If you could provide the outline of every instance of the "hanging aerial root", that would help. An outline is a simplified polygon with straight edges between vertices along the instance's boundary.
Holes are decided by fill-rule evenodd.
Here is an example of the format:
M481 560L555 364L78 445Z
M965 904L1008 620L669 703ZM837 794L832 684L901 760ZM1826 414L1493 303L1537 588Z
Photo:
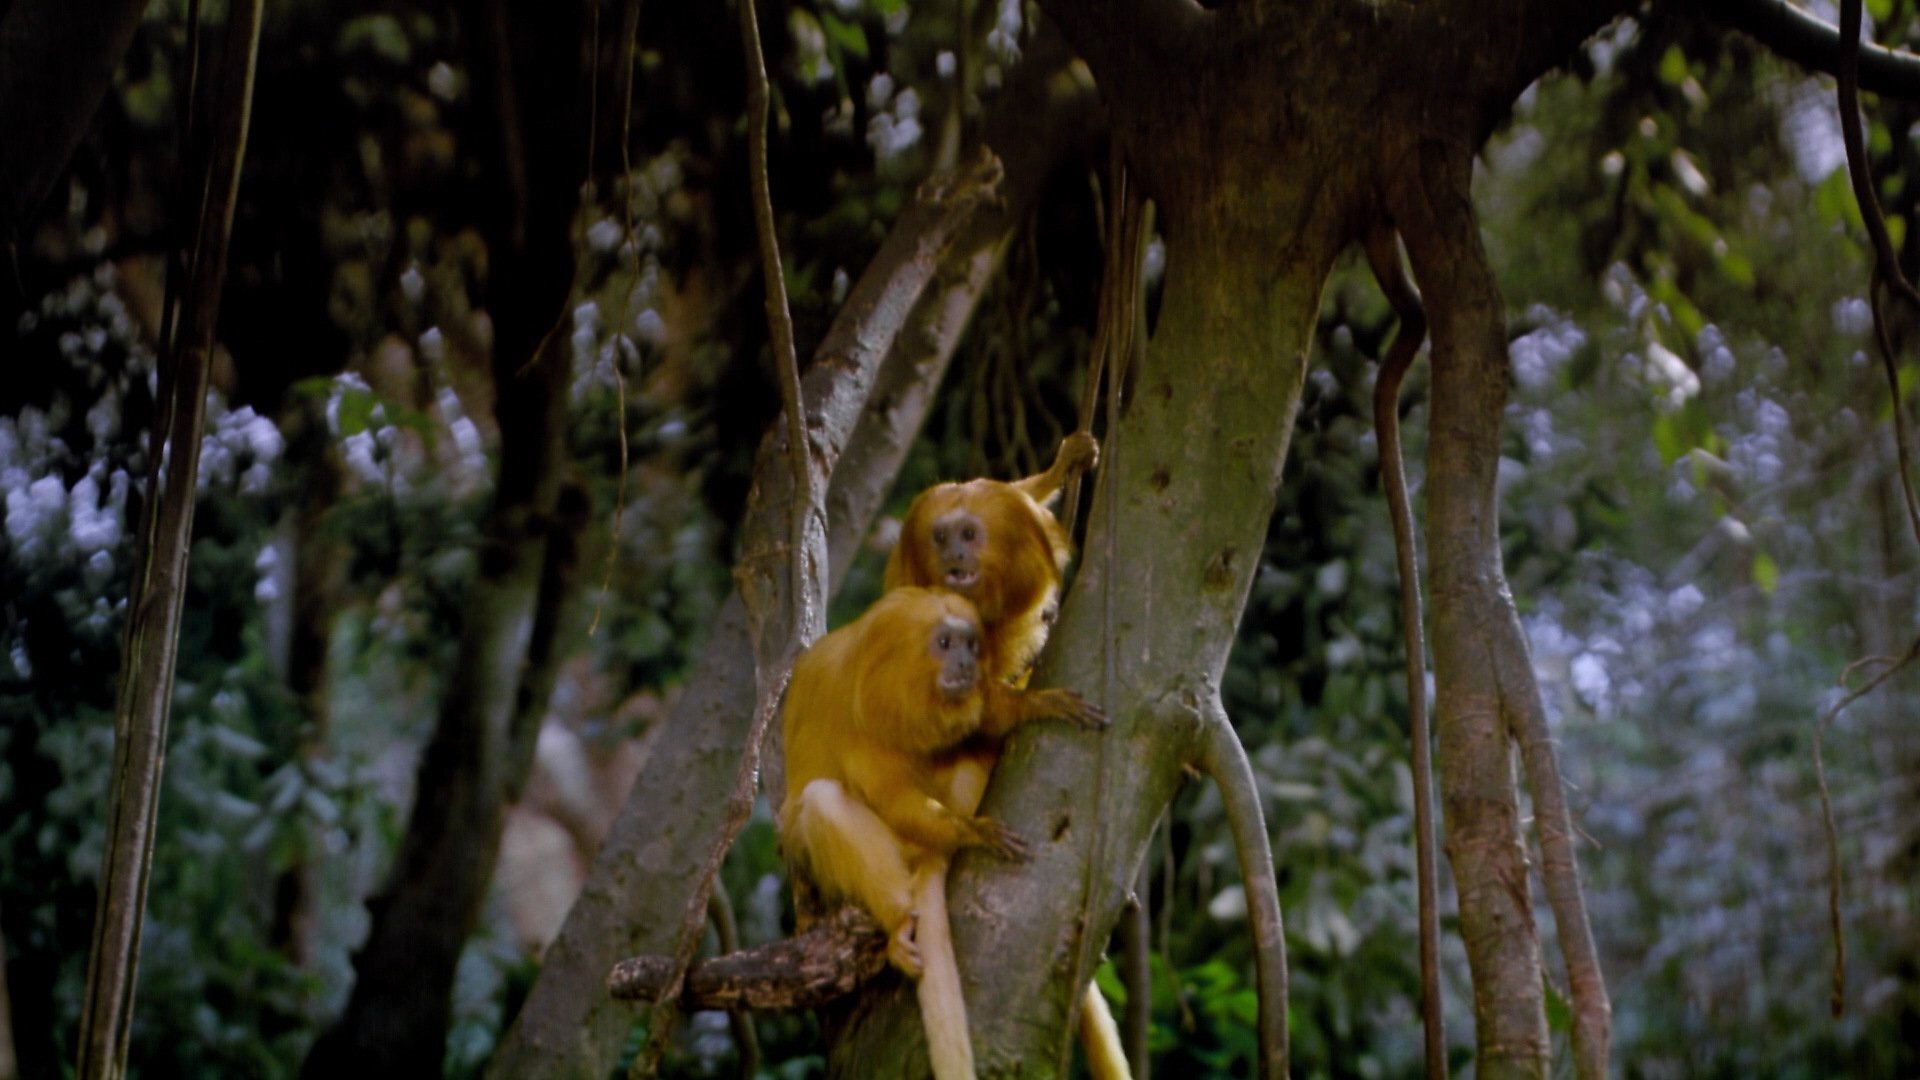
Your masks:
M1916 495L1906 417L1896 359L1888 331L1882 289L1888 290L1920 311L1920 293L1903 272L1879 202L1862 132L1859 87L1863 0L1843 0L1840 12L1837 83L1839 115L1850 180L1875 259L1868 290L1876 348L1889 389L1899 482L1912 536L1920 543L1920 495ZM1845 944L1841 905L1842 869L1838 834L1822 758L1823 737L1840 711L1903 668L1920 653L1920 640L1902 658L1868 657L1849 665L1841 676L1841 684L1857 667L1877 661L1890 665L1858 690L1848 694L1823 717L1813 739L1813 758L1828 848L1828 891L1830 931L1835 947L1830 1008L1833 1017L1843 1016L1845 1005Z
M758 602L765 594L740 583L755 643L758 702L729 799L722 832L703 864L702 875L681 916L669 985L676 983L692 962L707 904L726 853L749 817L772 722L796 657L824 628L827 561L823 494L827 479L824 469L816 471L802 413L802 392L770 190L767 138L771 93L753 0L740 0L739 23L748 77L747 121L752 194L766 296L765 306L785 423L792 490L788 511L788 579L784 610ZM655 1076L674 1025L673 995L658 1003L650 1020L648 1041L631 1065L630 1076Z
M1874 270L1869 290L1876 342L1891 395L1893 423L1902 493L1912 535L1920 543L1920 496L1916 496L1902 395L1880 295L1882 285L1920 311L1920 293L1902 271L1879 201L1860 126L1859 71L1863 0L1844 0L1841 6L1838 87L1839 116L1851 183L1874 254Z
M1117 485L1120 449L1119 418L1128 367L1139 345L1142 267L1151 221L1151 207L1129 174L1119 143L1111 151L1110 173L1113 204L1107 217L1107 264L1102 283L1095 341L1080 417L1081 431L1089 431L1100 371L1105 368L1105 444L1098 479L1104 511L1102 541L1107 576L1102 587L1102 706L1110 714L1117 713L1119 689L1116 652L1115 589L1109 587L1120 571L1117 555ZM1100 741L1094 800L1098 811L1083 881L1082 908L1074 956L1073 985L1087 985L1107 933L1093 928L1096 883L1112 860L1109 822L1115 815L1108 802L1112 739ZM1078 514L1079 479L1076 475L1065 492L1066 525L1070 536ZM1086 1022L1081 1010L1089 1003L1104 1007L1104 1002L1082 995L1069 1008L1069 1032ZM1063 1075L1067 1070L1072 1039L1063 1036L1056 1065ZM1112 1040L1102 1040L1108 1055L1116 1053ZM1142 987L1132 987L1129 992L1138 997Z
M1280 1080L1288 1075L1288 979L1284 933L1269 839L1256 783L1247 755L1221 704L1216 700L1206 709L1198 767L1218 785L1235 844L1254 941L1259 1013L1257 1025L1260 1049L1258 1075L1264 1080Z
M1856 661L1845 669L1840 678L1841 686L1857 668L1871 664L1885 665L1881 671L1861 687L1848 693L1825 714L1816 729L1812 744L1812 754L1828 850L1828 898L1830 931L1835 948L1831 982L1830 1013L1837 1019L1845 1013L1845 970L1846 956L1841 903L1843 879L1838 830L1825 770L1822 751L1825 735L1840 713L1860 698L1865 696L1920 657L1920 638L1916 640L1901 657L1877 656Z
M743 1075L754 1076L760 1072L761 1052L756 1032L751 1017L743 1007L728 1008L729 1025L735 1040ZM709 904L709 920L715 932L719 950L722 955L739 951L740 946L737 922L729 895L724 888L713 889Z
M1373 403L1376 439L1396 548L1404 640L1413 786L1418 908L1418 933L1426 1075L1429 1080L1443 1080L1448 1075L1438 955L1437 858L1433 812L1431 745L1426 694L1424 629L1413 522L1399 429L1399 400L1401 385L1426 337L1426 316L1417 291L1402 263L1398 235L1383 225L1368 233L1366 249L1372 271L1401 323L1377 375Z

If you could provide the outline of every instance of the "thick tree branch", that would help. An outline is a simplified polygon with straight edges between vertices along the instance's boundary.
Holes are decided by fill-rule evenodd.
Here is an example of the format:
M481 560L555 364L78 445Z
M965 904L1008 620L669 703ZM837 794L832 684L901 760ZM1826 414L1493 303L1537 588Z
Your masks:
M485 304L494 326L490 366L500 438L494 484L472 581L462 598L457 650L420 763L407 826L388 877L367 905L372 924L354 959L356 980L345 1009L309 1051L302 1075L329 1078L355 1068L389 1076L431 1073L444 1059L455 971L492 880L506 808L527 780L561 652L562 608L572 577L574 532L589 514L583 498L565 494L560 480L567 447L568 340L550 332L566 303L574 267L567 226L576 205L584 133L578 125L547 122L574 109L586 94L579 62L580 10L564 4L532 15L495 0L469 24L466 40L477 101L492 107L474 115L469 135L487 163L481 228L491 260Z
M686 972L676 1001L682 1009L788 1011L820 1007L852 992L885 970L887 933L860 908L846 905L800 934L751 949L732 952L696 962ZM671 957L648 954L619 961L606 978L609 996L619 1000L651 1002L660 1000L674 983L675 966Z
M1390 211L1404 238L1432 325L1431 427L1427 480L1428 539L1433 601L1439 780L1449 854L1460 893L1460 930L1473 976L1479 1073L1484 1076L1541 1076L1547 1071L1550 1048L1542 989L1542 967L1511 765L1512 743L1501 713L1501 691L1492 660L1497 653L1488 637L1511 610L1503 607L1504 575L1498 559L1496 486L1501 414L1509 391L1503 302L1481 252L1468 192L1468 153L1450 144L1425 154L1415 147L1404 170L1411 183L1389 194Z
M955 862L950 900L954 937L982 1071L1055 1076L1059 1041L1084 987L1072 975L1079 925L1100 934L1117 919L1155 825L1206 737L1205 721L1257 563L1297 405L1321 282L1339 246L1337 219L1315 215L1303 234L1265 201L1239 203L1209 218L1203 206L1166 205L1168 269L1158 323L1121 416L1125 449L1116 462L1115 498L1095 497L1089 534L1102 535L1107 514L1119 515L1113 558L1099 545L1088 548L1034 683L1086 690L1102 682L1102 648L1115 649L1121 683L1111 729L1093 736L1038 725L1012 736L982 810L1044 838L1018 867L963 856ZM842 1075L924 1076L919 1017L907 995L868 993L833 1052L828 1068ZM1100 822L1088 790L1100 756L1097 738L1112 741L1110 790L1121 792ZM1286 243L1289 254L1270 276L1244 273L1247 246ZM1110 830L1109 857L1093 867L1093 904L1086 905L1080 892L1099 830ZM1106 589L1118 590L1113 641L1107 643L1101 619Z
M1837 76L1841 63L1841 35L1838 29L1784 0L1705 0L1701 10L1712 20L1727 28L1744 32L1774 52L1813 71ZM1860 52L1859 87L1884 95L1920 100L1920 56L1863 43Z

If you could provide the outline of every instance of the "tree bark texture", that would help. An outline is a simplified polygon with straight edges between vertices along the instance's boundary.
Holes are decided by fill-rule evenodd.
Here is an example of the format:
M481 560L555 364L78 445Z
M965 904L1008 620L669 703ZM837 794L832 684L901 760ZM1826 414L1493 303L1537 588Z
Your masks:
M303 1074L330 1078L358 1068L382 1075L435 1075L441 1068L450 1021L450 995L456 963L480 912L493 871L505 809L524 785L555 673L556 639L572 544L557 480L564 457L568 338L548 333L562 315L573 272L569 229L584 151L584 133L552 118L577 114L582 82L578 7L512 12L503 1L484 6L466 26L477 101L491 105L476 133L497 182L483 228L491 258L487 300L495 331L492 362L500 446L495 486L475 574L463 608L457 657L419 767L414 806L387 885L368 903L373 924L354 961L356 981L344 1013L311 1049Z
M1009 236L1091 101L1086 87L1067 72L1063 55L1035 46L1007 95L1018 106L998 109L987 140L1004 167L1000 203L953 215L934 205L910 204L819 348L802 384L809 428L815 443L845 444L827 490L830 590L842 577L921 422L932 394ZM722 825L723 805L752 716L754 675L744 609L737 594L724 605L668 723L674 730L649 759L596 858L581 894L546 954L540 976L489 1065L489 1076L604 1077L613 1066L638 1014L630 1003L610 999L602 979L616 961L635 954L671 952L672 923L696 884L693 878ZM771 462L756 461L756 474L785 467L776 450Z

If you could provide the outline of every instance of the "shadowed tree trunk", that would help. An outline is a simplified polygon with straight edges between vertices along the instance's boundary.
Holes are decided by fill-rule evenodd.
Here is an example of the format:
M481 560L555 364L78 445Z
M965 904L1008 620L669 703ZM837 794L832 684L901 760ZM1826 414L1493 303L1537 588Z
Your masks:
M490 254L487 305L494 330L492 369L501 446L493 500L463 613L457 657L419 768L414 807L388 883L369 903L373 925L355 960L356 983L343 1016L317 1042L303 1067L306 1076L439 1074L450 1020L450 995L457 959L479 915L492 874L506 807L524 786L554 676L556 638L574 537L565 519L579 519L585 507L563 506L557 477L564 458L568 337L547 333L562 315L574 268L569 234L585 147L583 125L565 119L584 114L580 6L567 4L532 11L500 1L479 5L463 25L479 113L474 129L492 188L483 229Z
M66 166L106 92L147 6L144 0L115 0L103 3L74 3L69 0L17 0L0 7L0 142L7 150L0 154L0 242L11 247Z

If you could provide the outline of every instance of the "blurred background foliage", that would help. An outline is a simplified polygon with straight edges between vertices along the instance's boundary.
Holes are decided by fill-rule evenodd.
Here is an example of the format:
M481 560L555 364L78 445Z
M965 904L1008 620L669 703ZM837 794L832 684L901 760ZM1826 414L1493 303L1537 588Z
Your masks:
M1844 172L1830 86L1664 4L1587 44L1572 68L1529 89L1483 156L1475 193L1511 315L1515 385L1501 473L1507 565L1546 686L1584 846L1594 926L1616 1001L1616 1057L1625 1076L1911 1076L1920 1071L1920 765L1911 674L1843 714L1826 748L1848 872L1849 1013L1828 1019L1824 857L1809 739L1852 659L1902 651L1920 624L1920 576L1895 485L1888 392L1869 353L1868 269ZM476 165L459 132L471 106L452 14L397 3L275 0L270 14L225 304L132 1056L142 1076L286 1076L344 999L370 892L392 855L452 643L495 452L486 314L473 303L489 259L462 186ZM573 470L595 500L568 651L527 794L508 820L494 900L462 963L446 1072L471 1075L512 1013L640 762L724 592L753 447L774 410L746 200L740 66L730 21L670 5L642 10L630 121L611 102L579 122L622 151L622 167L583 188L571 317ZM182 102L185 3L161 0L149 13L108 102L9 276L0 400L0 929L21 1075L58 1077L74 1043L111 755L111 697L146 437ZM1393 563L1367 402L1392 316L1356 259L1334 273L1280 503L1226 679L1227 701L1264 786L1290 940L1295 1070L1302 1077L1401 1077L1419 1072L1410 807ZM917 179L946 159L1017 57L1035 14L1015 0L949 7L898 0L797 0L764 11L776 88L773 178L803 356L818 339ZM1069 163L1020 233L899 481L895 507L933 479L1031 472L1072 427L1094 306L1100 159ZM1254 1002L1243 897L1218 797L1198 788L1177 802L1149 859L1156 1067L1169 1076L1251 1075ZM791 918L764 814L730 858L723 878L749 942L777 936ZM1870 141L1897 240L1920 202L1920 106L1874 101ZM809 1017L759 1017L764 1073L819 1073L818 1029ZM740 1056L723 1019L695 1017L670 1059L676 1076L732 1075ZM1472 1055L1465 954L1452 937L1442 947L1456 1065ZM878 590L879 542L863 555L834 611L844 619ZM1868 4L1880 40L1912 41L1912 4ZM1405 412L1416 484L1427 415L1417 368ZM606 7L595 32L615 41L618 7Z

